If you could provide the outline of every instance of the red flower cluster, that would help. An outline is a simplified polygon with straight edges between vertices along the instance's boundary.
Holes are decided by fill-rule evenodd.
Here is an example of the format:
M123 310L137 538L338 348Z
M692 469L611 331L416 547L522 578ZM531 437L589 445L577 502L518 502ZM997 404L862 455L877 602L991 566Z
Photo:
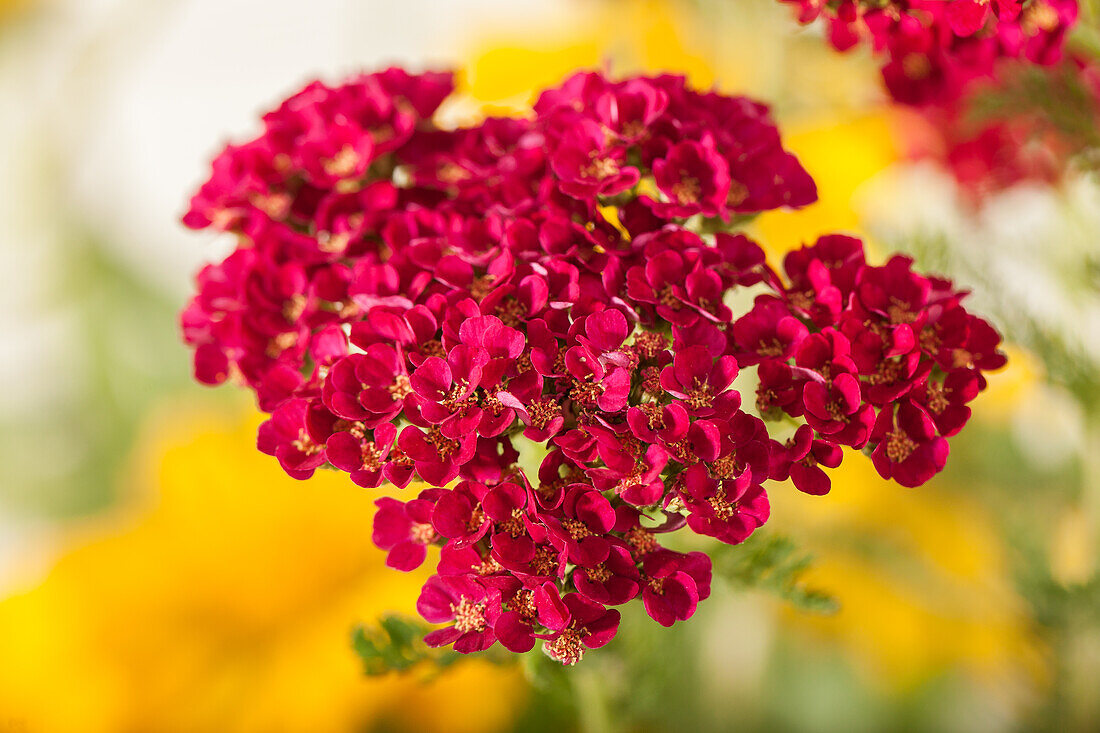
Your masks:
M395 568L410 570L424 563L429 545L441 547L436 573L424 587L418 606L426 620L449 624L426 639L468 653L496 643L521 653L541 640L547 654L569 665L614 637L620 614L611 607L639 598L652 618L664 626L689 618L711 590L709 557L662 548L658 537L683 526L728 543L740 543L769 518L765 481L791 478L804 492L825 493L844 446L866 449L882 475L915 486L943 468L949 437L970 417L966 404L985 386L981 372L1003 364L993 327L966 312L950 282L915 274L906 258L868 267L859 240L833 235L787 256L781 277L754 242L730 231L734 215L814 201L814 183L781 143L765 108L749 100L693 91L674 76L613 81L582 73L540 96L532 119L490 119L476 127L445 131L430 118L451 89L449 76L388 70L333 88L314 83L265 117L262 137L223 152L184 221L234 232L241 246L225 260L200 272L198 293L181 319L200 382L217 383L234 374L250 386L271 418L261 426L258 446L299 479L328 464L363 486L429 484L412 500L379 499L373 538ZM756 403L744 409L733 383L741 370L756 366L759 380ZM748 314L732 313L730 294L752 286L761 292ZM799 425L782 442L771 435L765 421L784 413Z
M1066 33L1078 18L1078 0L788 0L780 1L799 5L799 22L808 23L822 16L826 19L829 42L841 52L869 40L875 53L884 55L883 78L892 97L900 103L917 106L943 104L958 98L972 80L992 77L1000 60L1019 59L1044 66L1059 62Z
M1075 160L1088 165L1097 145L1096 129L1100 126L1100 63L1070 53L1062 63L1039 71L1015 65L1003 67L995 79L972 86L958 101L948 106L924 108L913 122L910 149L911 157L934 159L954 176L970 203L980 203L984 197L1024 181L1057 184Z

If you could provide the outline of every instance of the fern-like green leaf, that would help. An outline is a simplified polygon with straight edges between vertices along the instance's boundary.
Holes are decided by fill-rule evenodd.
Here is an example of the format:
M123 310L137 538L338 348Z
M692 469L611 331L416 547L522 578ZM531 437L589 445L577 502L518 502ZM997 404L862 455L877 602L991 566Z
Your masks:
M757 532L745 542L736 546L724 546L712 553L715 576L723 579L736 588L764 590L803 610L824 614L833 613L839 609L839 603L826 591L806 586L802 577L811 565L812 559L809 555L799 552L795 543L785 536Z
M360 624L352 631L352 646L362 662L365 674L369 676L377 676L396 671L406 671L423 664L440 668L449 666L459 659L459 655L449 650L434 650L424 644L423 637L432 628L418 620L395 614L384 615L373 625Z

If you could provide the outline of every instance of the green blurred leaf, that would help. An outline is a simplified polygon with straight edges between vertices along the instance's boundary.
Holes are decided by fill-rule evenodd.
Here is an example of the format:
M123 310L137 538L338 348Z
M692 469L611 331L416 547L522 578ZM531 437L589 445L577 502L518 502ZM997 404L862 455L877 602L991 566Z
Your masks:
M431 630L430 626L417 620L395 614L388 614L381 617L375 625L359 625L352 631L352 647L362 661L365 674L369 676L378 676L393 672L406 671L420 664L429 664L438 668L447 667L459 660L460 655L452 651L431 649L423 641L423 636Z
M714 575L730 583L733 588L762 590L778 597L805 611L827 614L836 612L839 608L838 602L826 591L809 587L803 581L803 576L812 564L812 557L799 551L795 543L786 536L757 532L742 544L736 546L724 545L711 553L714 566Z
M42 320L56 319L67 324L65 402L45 404L36 414L0 417L0 455L10 475L0 488L0 499L15 512L51 516L80 515L94 512L114 502L120 477L136 437L152 406L165 396L187 390L208 400L229 400L229 390L204 392L190 380L190 357L179 336L178 315L184 300L161 289L114 256L105 242L74 224L66 237L65 254L47 287L48 297L40 309Z
M352 647L363 663L365 675L378 676L393 672L403 672L418 668L431 673L437 673L458 662L475 658L501 665L515 664L518 656L498 646L476 654L459 654L449 647L437 649L430 648L423 642L423 637L435 628L419 619L400 614L391 613L381 616L374 624L360 624L352 630Z

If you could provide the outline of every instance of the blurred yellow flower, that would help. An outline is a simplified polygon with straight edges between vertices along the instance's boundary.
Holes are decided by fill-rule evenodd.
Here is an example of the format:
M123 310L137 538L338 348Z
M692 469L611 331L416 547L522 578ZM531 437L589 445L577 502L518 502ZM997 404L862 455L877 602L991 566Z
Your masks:
M1065 510L1057 523L1055 531L1051 539L1050 558L1052 575L1059 582L1066 586L1086 583L1094 576L1097 561L1095 549L1095 529L1086 510L1080 507L1073 507Z
M538 90L556 84L576 70L600 66L601 50L598 39L594 37L574 38L544 39L522 46L502 41L478 53L460 79L464 84L460 89L486 104L486 108L494 113L518 114L528 109Z
M1025 605L1012 588L1005 549L990 516L981 505L940 480L914 490L880 479L867 458L852 453L833 474L833 491L825 498L805 496L792 489L773 491L773 522L807 541L806 546L816 557L806 581L812 586L826 589L840 600L841 610L828 618L789 613L787 620L796 627L835 640L848 650L872 678L905 689L948 670L961 670L999 690L1033 689L1046 679L1044 649L1033 632Z
M132 481L138 492L127 515L101 521L71 544L38 588L0 602L0 712L32 733L119 731L363 731L384 723L390 729L477 732L505 728L523 701L526 689L516 670L469 660L430 682L416 675L364 678L349 641L355 621L371 621L387 610L409 612L423 577L389 570L369 540L375 492L365 492L335 473L321 472L306 484L286 477L274 461L254 450L254 421L229 421L220 413L177 407L155 421Z
M1012 344L1004 344L1001 349L1007 354L1008 361L1005 367L987 375L988 388L978 396L972 405L975 418L989 422L1001 422L1013 414L1024 401L1030 398L1038 387L1045 382L1045 371L1041 362L1034 354L1023 348Z
M0 0L0 22L4 21L29 4L29 0Z
M495 114L520 114L529 108L539 90L557 83L578 70L595 68L607 63L619 74L643 71L665 71L684 74L697 86L706 87L714 81L713 71L703 57L691 48L689 24L694 17L678 4L659 0L640 0L629 3L582 2L568 16L568 24L550 24L533 35L505 27L485 34L474 47L462 90L481 103L486 111Z

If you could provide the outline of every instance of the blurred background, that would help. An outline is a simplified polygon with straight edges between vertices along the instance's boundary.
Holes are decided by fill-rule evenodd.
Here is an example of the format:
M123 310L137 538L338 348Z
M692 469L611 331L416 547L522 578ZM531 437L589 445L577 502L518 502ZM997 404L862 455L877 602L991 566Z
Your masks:
M875 64L865 51L838 55L775 0L310 0L0 0L0 444L0 732L195 731L965 731L1100 730L1100 552L1100 187L1090 171L1070 167L1052 180L1012 180L978 196L928 150L923 122L888 105ZM751 226L773 257L831 230L868 236L873 253L903 250L974 291L970 307L996 323L1009 339L1010 365L991 380L941 477L917 491L881 481L867 461L847 460L828 497L813 497L776 485L769 531L744 549L774 560L764 577L733 555L718 566L727 577L691 622L666 631L628 612L618 640L565 675L485 659L367 676L351 645L351 629L389 611L410 612L422 578L389 571L369 540L374 497L332 473L295 483L253 447L258 415L243 392L195 386L175 322L200 263L224 255L229 242L183 230L177 219L222 144L256 134L259 114L306 82L390 64L460 70L464 114L520 114L534 91L583 66L685 73L695 85L748 94L772 105L785 139L818 182L821 201L803 211L766 213Z

